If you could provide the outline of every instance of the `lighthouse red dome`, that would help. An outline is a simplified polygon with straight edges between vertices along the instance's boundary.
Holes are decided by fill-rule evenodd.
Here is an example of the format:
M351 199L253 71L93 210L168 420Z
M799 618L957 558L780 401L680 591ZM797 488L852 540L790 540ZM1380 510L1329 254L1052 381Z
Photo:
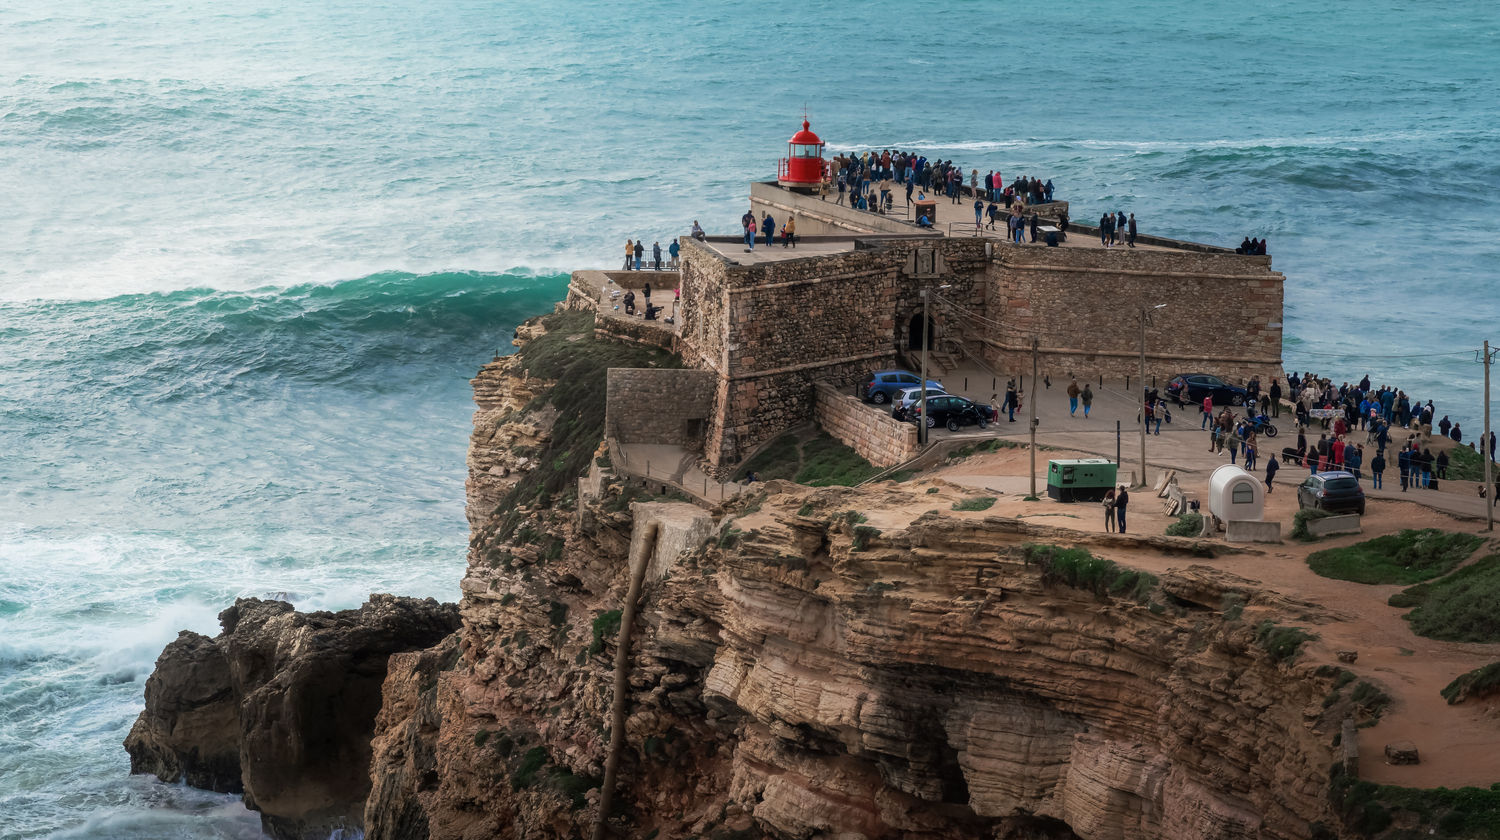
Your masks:
M824 145L822 140L810 130L810 123L804 118L801 130L792 136L788 143L788 156L780 160L778 170L778 182L781 186L803 191L817 190L823 183L825 168L823 157Z
M799 144L822 145L822 142L816 134L810 131L810 123L805 118L802 124L802 130L792 136L789 143L794 144Z

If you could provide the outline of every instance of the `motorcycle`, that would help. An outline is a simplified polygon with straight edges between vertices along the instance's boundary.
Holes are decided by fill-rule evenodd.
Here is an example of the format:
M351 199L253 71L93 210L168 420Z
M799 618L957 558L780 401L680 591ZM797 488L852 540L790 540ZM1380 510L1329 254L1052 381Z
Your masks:
M1251 431L1269 438L1273 438L1277 436L1278 430L1267 415L1263 414L1250 415L1245 418Z

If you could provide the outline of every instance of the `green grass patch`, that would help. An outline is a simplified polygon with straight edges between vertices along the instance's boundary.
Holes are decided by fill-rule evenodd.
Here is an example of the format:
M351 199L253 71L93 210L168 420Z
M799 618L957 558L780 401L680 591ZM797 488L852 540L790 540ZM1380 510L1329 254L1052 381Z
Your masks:
M1378 720L1391 703L1393 699L1377 686L1367 681L1360 681L1354 687L1351 693L1351 698L1359 710L1374 720Z
M816 437L802 444L802 466L794 478L796 482L814 487L835 486L852 486L875 476L882 470L874 466L848 446L838 441L825 433L821 433Z
M851 486L872 478L881 472L881 468L873 466L850 447L822 432L805 439L805 432L794 430L776 438L737 470L736 478L742 480L752 471L756 473L759 480L786 479L810 486Z
M996 497L985 496L965 499L954 504L951 508L956 511L982 511L990 509L996 502Z
M1293 526L1290 532L1290 537L1304 541L1312 541L1318 538L1311 535L1307 528L1307 522L1311 520L1325 518L1334 514L1324 510L1313 508L1299 509L1293 516Z
M1399 608L1414 607L1407 617L1414 633L1426 637L1446 641L1490 643L1500 642L1500 611L1495 608L1500 602L1500 555L1489 555L1446 576L1411 587L1390 597L1388 604Z
M1304 643L1315 638L1315 635L1299 628L1279 626L1270 620L1264 620L1257 628L1255 642L1266 651L1275 663L1286 663L1294 661L1299 654Z
M875 538L882 534L880 530L874 527L865 525L859 525L854 528L852 547L854 551L862 551L866 549L870 540Z
M792 431L781 435L774 439L739 468L734 477L738 480L743 480L751 471L755 472L761 481L776 479L792 480L801 466L801 451L798 432Z
M1026 563L1040 566L1044 585L1056 583L1091 592L1099 596L1107 595L1131 599L1139 603L1147 603L1158 582L1156 576L1146 572L1124 568L1105 558L1100 558L1081 548L1064 548L1056 546L1027 543L1021 546Z
M1500 692L1500 662L1497 662L1466 673L1457 678L1441 691L1441 695L1446 699L1449 705L1455 705L1471 698L1477 698Z
M1484 460L1481 454L1465 445L1459 445L1452 448L1448 451L1449 459L1448 475L1450 480L1484 481ZM1492 475L1500 475L1500 470L1492 469Z
M1448 573L1470 556L1484 540L1477 535L1442 531L1437 529L1406 529L1397 534L1382 536L1346 547L1329 549L1312 553L1308 559L1309 568L1323 577L1367 584L1415 584Z
M589 655L596 655L602 651L606 639L613 638L620 630L622 615L621 610L613 610L600 614L592 623L592 639L588 651Z
M549 623L554 627L562 626L565 623L569 608L565 603L555 601L551 601L549 605Z
M528 787L535 783L538 773L549 761L550 757L545 747L537 746L527 751L522 757L511 777L511 787L513 791Z
M603 437L607 370L611 367L679 368L680 362L665 351L636 344L597 339L594 335L594 313L570 311L545 316L542 321L548 332L526 343L517 353L521 368L529 375L555 381L556 385L537 401L557 408L558 416L547 443L535 454L538 466L524 473L495 509L510 512L499 529L500 538L508 538L525 517L518 509L527 504L547 505L554 497L571 489L575 478L587 470Z
M1500 838L1500 783L1487 789L1475 787L1419 789L1377 784L1352 777L1335 768L1330 796L1336 812L1343 818L1346 827L1358 836L1374 837L1398 822L1405 828L1387 836L1393 839L1397 837Z
M1165 532L1167 536L1188 537L1196 537L1202 532L1203 522L1203 517L1201 513L1189 512L1178 516L1176 520L1167 527Z

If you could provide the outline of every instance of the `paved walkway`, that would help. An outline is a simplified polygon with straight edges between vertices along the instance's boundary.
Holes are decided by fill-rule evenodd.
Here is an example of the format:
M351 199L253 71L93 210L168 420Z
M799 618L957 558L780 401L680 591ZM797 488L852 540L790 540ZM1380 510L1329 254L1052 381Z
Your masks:
M1096 396L1087 418L1081 407L1071 416L1066 391L1069 380L1053 378L1050 388L1033 389L1028 375L1024 387L1026 401L1035 398L1038 417L1037 444L1092 454L1114 460L1117 452L1116 421L1120 423L1118 442L1122 473L1140 471L1140 439L1137 407L1131 395L1140 383L1133 377L1128 388L1123 380L1105 380L1102 387L1097 378L1090 382ZM1202 427L1202 416L1196 406L1177 407L1169 403L1173 423L1163 423L1160 435L1149 434L1146 441L1147 480L1152 483L1163 468L1202 474L1203 481L1215 467L1229 462L1228 454L1208 452L1209 434ZM1456 516L1483 519L1486 514L1486 502L1477 495L1478 483L1470 481L1442 481L1440 490L1399 490L1399 474L1393 462L1386 471L1385 489L1375 490L1367 473L1362 484L1368 497L1414 502ZM988 405L993 394L1004 394L1005 380L975 366L962 366L937 378L952 392ZM1005 420L983 432L972 426L953 434L944 429L932 429L932 440L999 437L1025 440L1030 404L1019 411L1013 424ZM1255 472L1263 477L1266 458L1296 443L1295 418L1286 410L1275 422L1280 434L1274 439L1262 437L1262 452ZM1285 465L1276 478L1277 487L1292 487L1307 477L1305 468ZM1315 441L1320 430L1314 425L1308 436ZM1397 443L1406 439L1404 431L1394 436ZM1363 444L1363 431L1354 438ZM1235 413L1243 415L1246 409L1237 408ZM1367 446L1367 460L1374 452Z
M627 444L611 441L611 457L616 467L627 474L673 486L701 503L712 506L737 495L744 490L744 485L718 481L708 476L697 467L698 454L676 445L631 443Z

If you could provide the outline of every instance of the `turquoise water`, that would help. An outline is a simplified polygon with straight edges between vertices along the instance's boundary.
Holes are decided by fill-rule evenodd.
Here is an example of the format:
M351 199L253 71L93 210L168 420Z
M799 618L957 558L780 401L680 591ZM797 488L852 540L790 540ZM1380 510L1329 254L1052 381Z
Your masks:
M263 2L234 9L170 0L61 1L0 7L0 621L0 837L257 837L257 821L228 799L125 777L124 738L155 655L182 627L213 633L216 613L236 596L286 592L303 608L356 606L371 590L455 598L464 555L463 474L470 411L467 378L507 342L515 324L561 295L567 269L612 264L625 237L667 240L698 219L711 231L730 232L745 206L746 180L769 175L804 109L835 150L902 145L978 168L1051 177L1080 220L1116 209L1135 213L1144 231L1234 245L1247 235L1269 237L1276 268L1287 273L1288 366L1400 384L1477 430L1479 369L1471 354L1494 322L1500 182L1500 11L1492 4L1162 2L1135 6L1087 1L1027 10L978 2L821 4L793 9L664 2Z

